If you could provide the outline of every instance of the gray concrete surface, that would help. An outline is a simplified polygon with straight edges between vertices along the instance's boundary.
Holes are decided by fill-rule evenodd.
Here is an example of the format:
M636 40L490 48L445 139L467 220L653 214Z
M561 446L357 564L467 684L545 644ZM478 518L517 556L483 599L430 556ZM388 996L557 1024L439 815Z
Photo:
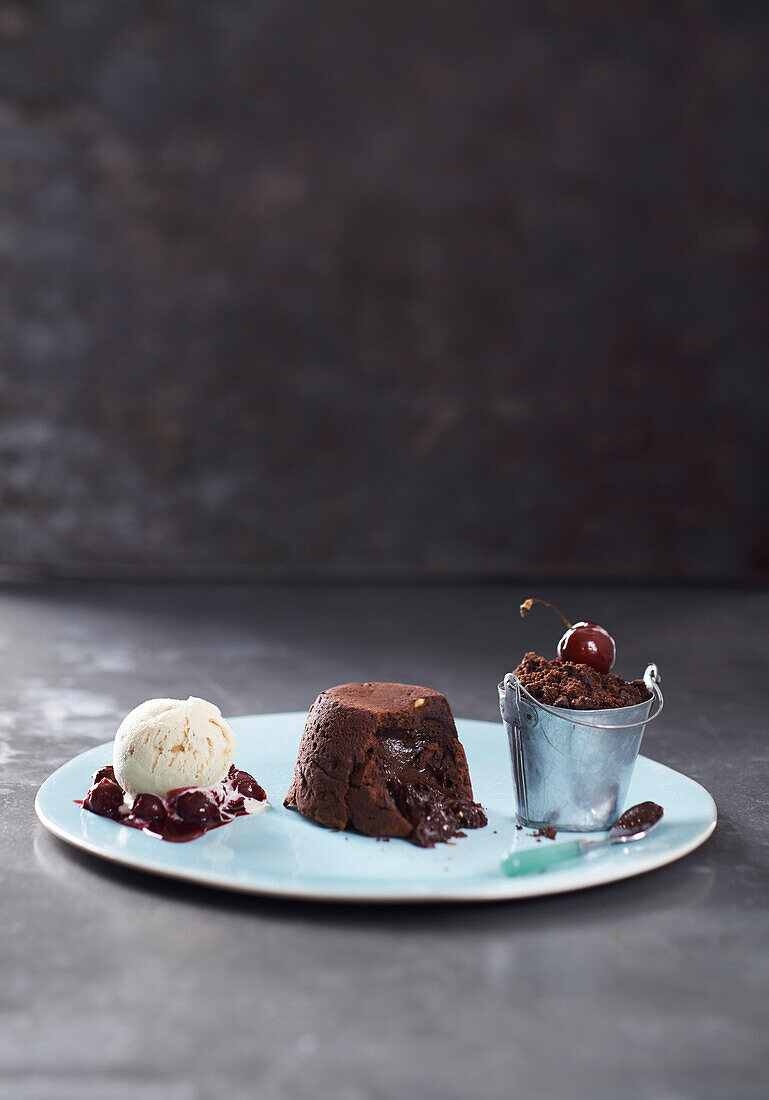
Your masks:
M347 679L413 680L445 690L459 716L496 720L495 683L524 648L550 649L558 629L544 611L521 624L515 604L529 592L500 587L72 587L3 589L0 593L0 796L0 1096L14 1100L141 1096L171 1098L268 1097L272 1100L508 1100L750 1098L767 1096L766 1014L769 990L769 843L767 839L766 629L769 593L743 590L552 589L547 592L570 615L596 618L618 638L618 671L634 675L653 657L663 672L667 701L664 717L649 730L644 751L705 783L719 803L720 824L708 844L679 863L641 878L579 894L519 903L398 909L314 905L241 897L176 884L114 868L74 851L47 835L34 818L33 797L42 779L70 756L109 737L123 713L147 695L201 693L231 714L304 708L326 686Z

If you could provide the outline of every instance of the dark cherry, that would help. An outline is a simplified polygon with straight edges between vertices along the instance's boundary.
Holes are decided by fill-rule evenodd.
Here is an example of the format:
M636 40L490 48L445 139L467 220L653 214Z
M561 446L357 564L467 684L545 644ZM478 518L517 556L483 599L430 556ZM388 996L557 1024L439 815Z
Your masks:
M151 794L144 793L138 795L134 801L132 809L133 814L138 818L149 823L162 821L166 816L166 810L160 798Z
M83 808L102 816L110 817L115 815L123 801L124 797L122 789L115 781L105 777L98 782L88 793L83 802Z
M616 648L614 640L604 628L593 622L582 621L572 625L555 606L541 599L529 598L520 605L520 614L523 619L532 608L533 604L539 603L549 607L556 612L568 628L558 643L557 655L560 660L586 664L603 673L609 673L614 666L616 657Z
M218 807L201 791L193 790L180 793L175 797L174 808L183 821L203 825L209 824L222 820Z
M95 784L106 778L115 781L114 767L110 765L111 766L105 766L99 769L92 777L94 785Z
M232 818L246 814L244 795L262 800L266 798L263 790L251 775L232 767L227 775L228 782L222 794L187 788L171 790L165 800L147 793L137 795L130 813L120 813L123 802L123 791L115 780L112 766L106 766L95 773L93 785L80 805L85 809L109 818L124 826L140 830L147 830L163 840L177 843L190 841L202 836L208 831L227 824Z
M251 775L244 771L235 769L233 765L230 769L228 777L235 789L243 796L252 799L263 801L266 797L265 791Z
M613 639L605 629L597 624L583 621L575 624L565 632L558 644L557 653L560 660L586 664L603 673L609 673L614 666L616 657L616 647Z

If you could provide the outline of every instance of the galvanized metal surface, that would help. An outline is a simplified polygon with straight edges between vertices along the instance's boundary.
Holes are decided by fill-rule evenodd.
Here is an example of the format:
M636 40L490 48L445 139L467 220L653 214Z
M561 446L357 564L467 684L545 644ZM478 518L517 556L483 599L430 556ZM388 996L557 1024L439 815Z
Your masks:
M518 818L522 824L535 827L554 826L563 831L596 831L608 828L625 808L624 802L653 702L661 710L662 696L648 666L644 677L654 689L647 700L634 706L605 710L574 712L541 704L527 692L514 673L508 673L499 687L500 709L509 744Z

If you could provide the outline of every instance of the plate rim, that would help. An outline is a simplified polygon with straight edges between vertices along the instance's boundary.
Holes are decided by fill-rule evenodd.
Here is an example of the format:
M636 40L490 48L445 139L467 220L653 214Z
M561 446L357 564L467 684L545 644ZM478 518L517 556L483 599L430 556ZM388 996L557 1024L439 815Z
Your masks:
M657 870L686 857L706 842L714 832L718 821L718 809L712 795L701 783L669 766L639 754L639 758L684 780L698 789L709 803L710 823L690 840L663 853L650 865L637 866L633 861L626 867L614 867L606 877L564 884L558 876L533 875L528 879L510 879L501 874L499 883L472 887L471 892L458 892L451 888L425 893L375 893L319 892L299 886L261 886L251 883L246 884L208 873L203 876L181 869L140 864L131 856L105 851L97 844L58 825L43 810L40 797L48 783L64 768L86 755L113 744L108 741L84 750L65 761L46 778L36 793L34 806L37 817L42 826L61 842L111 864L128 868L134 872L187 883L209 889L219 889L246 896L279 898L329 904L390 905L457 904L514 901L572 893L608 885ZM234 716L229 721L278 718L305 718L304 710ZM486 720L456 718L457 725L465 722L496 727L497 723Z

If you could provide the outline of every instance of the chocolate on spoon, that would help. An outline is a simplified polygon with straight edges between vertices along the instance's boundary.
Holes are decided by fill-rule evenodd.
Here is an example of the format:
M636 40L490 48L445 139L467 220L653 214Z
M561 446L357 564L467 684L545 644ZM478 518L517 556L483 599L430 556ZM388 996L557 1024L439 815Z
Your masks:
M520 615L524 619L535 603L544 604L557 613L567 627L558 644L557 655L560 660L586 664L603 673L609 673L614 666L616 658L616 647L613 638L602 626L590 621L581 621L575 624L570 623L556 607L547 601L535 598L529 598L520 605Z
M663 817L663 808L654 802L648 801L629 808L614 824L606 837L597 840L583 839L557 844L545 849L539 848L520 851L513 850L504 857L501 867L505 875L512 876L543 871L555 864L573 859L591 851L615 844L625 844L644 839Z
M624 812L611 828L610 837L618 839L630 837L634 838L640 834L644 834L656 825L663 816L663 808L651 800L635 805Z

